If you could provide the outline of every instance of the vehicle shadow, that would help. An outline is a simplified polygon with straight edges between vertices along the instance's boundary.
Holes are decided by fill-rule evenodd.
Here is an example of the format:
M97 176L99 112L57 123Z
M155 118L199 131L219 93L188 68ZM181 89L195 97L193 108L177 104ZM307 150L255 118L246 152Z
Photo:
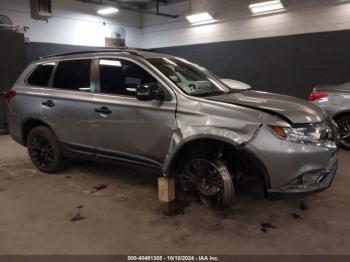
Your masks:
M229 208L221 209L210 209L209 211L219 219L251 220L255 223L269 224L270 221L284 213L290 218L295 219L302 219L302 213L307 209L306 198L296 198L270 201L265 196L263 185L260 180L255 178L242 182L239 191L236 192L234 202ZM128 194L133 194L136 196L142 191L147 191L148 201L153 205L160 205L157 198L157 180L161 173L149 168L134 166L126 166L106 164L95 162L91 162L75 160L70 169L72 173L81 172L93 176L97 176L112 185L122 185L128 187ZM189 204L181 205L181 207L185 209L184 212L174 212L177 214L189 214L205 209L196 196L177 191L177 198Z

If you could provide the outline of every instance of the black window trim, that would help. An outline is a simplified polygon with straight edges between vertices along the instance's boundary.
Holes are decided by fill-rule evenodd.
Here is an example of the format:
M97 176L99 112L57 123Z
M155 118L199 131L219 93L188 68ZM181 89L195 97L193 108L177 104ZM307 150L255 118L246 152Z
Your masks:
M169 102L174 100L173 90L169 91L170 88L168 88L165 82L156 74L140 62L134 59L128 57L113 55L108 55L106 56L98 56L94 58L96 59L95 63L94 70L93 68L95 79L95 92L94 92L96 95L107 96L125 98L130 99L137 100L137 98L133 96L122 95L118 94L111 94L103 93L101 92L100 81L100 74L99 61L104 59L109 60L125 60L133 63L139 66L156 79L165 93L165 95L166 99L163 101Z
M25 84L31 87L36 88L55 90L78 93L89 94L94 94L96 90L96 83L94 73L95 75L94 68L94 62L96 59L96 57L92 57L88 56L90 57L69 58L60 59L56 60L44 61L37 63L33 68L28 74L24 80ZM53 85L53 80L59 63L65 61L71 61L74 60L91 60L90 71L90 92L76 90L72 90L61 88L55 88ZM41 86L31 85L28 83L28 79L35 70L41 65L49 64L50 63L55 63L54 67L52 72L47 86L45 87Z
M53 76L57 66L57 62L55 61L45 61L47 62L42 62L38 63L34 66L32 68L28 74L26 76L24 80L24 83L28 86L36 88L49 88L50 86L50 82ZM28 80L30 77L38 68L40 66L48 64L53 64L54 62L54 67L51 73L47 86L43 86L33 85L28 82Z
M50 89L64 91L70 92L74 92L88 94L90 93L93 94L95 90L94 89L94 84L93 71L93 67L94 57L81 57L77 58L72 58L58 59L50 79L48 86ZM60 62L70 61L74 61L77 60L89 60L91 61L90 66L90 92L75 90L71 90L63 88L58 88L53 86L53 82L56 71Z

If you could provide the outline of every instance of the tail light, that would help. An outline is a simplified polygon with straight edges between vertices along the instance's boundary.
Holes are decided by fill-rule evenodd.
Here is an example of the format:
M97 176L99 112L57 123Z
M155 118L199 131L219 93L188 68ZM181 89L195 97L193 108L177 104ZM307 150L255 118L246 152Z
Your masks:
M6 92L4 96L6 100L8 103L16 96L16 92L11 90L11 91Z
M328 96L328 94L323 92L313 92L315 93L311 93L308 98L309 101L313 101L318 100L320 99Z

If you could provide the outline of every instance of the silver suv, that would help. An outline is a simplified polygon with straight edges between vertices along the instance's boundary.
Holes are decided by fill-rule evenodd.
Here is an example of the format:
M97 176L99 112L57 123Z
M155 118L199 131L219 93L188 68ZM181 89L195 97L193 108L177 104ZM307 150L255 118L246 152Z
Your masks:
M347 83L339 85L327 85L315 87L313 91L309 96L309 100L328 112L330 116L332 116L338 125L339 129L340 141L340 146L345 149L350 150L350 83Z
M133 165L141 165L159 169L164 176L175 177L178 185L185 191L195 192L207 206L226 206L230 204L243 179L254 175L262 179L268 197L314 193L330 187L337 168L336 126L324 111L311 103L296 98L269 93L247 90L247 85L233 80L222 80L202 67L182 59L167 55L125 49L127 50L105 50L64 54L41 58L27 67L10 92L6 95L10 133L15 140L28 148L29 155L35 166L44 173L55 173L61 171L70 158L77 157L86 159L120 161Z

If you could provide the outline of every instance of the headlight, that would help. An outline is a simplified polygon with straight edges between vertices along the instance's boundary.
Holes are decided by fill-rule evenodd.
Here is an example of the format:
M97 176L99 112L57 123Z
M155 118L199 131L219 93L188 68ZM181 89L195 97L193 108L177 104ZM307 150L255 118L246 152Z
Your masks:
M323 124L312 124L299 127L287 127L269 126L273 134L282 139L299 143L306 144L316 144L324 142L326 140L331 138L332 134L331 129L327 126Z

